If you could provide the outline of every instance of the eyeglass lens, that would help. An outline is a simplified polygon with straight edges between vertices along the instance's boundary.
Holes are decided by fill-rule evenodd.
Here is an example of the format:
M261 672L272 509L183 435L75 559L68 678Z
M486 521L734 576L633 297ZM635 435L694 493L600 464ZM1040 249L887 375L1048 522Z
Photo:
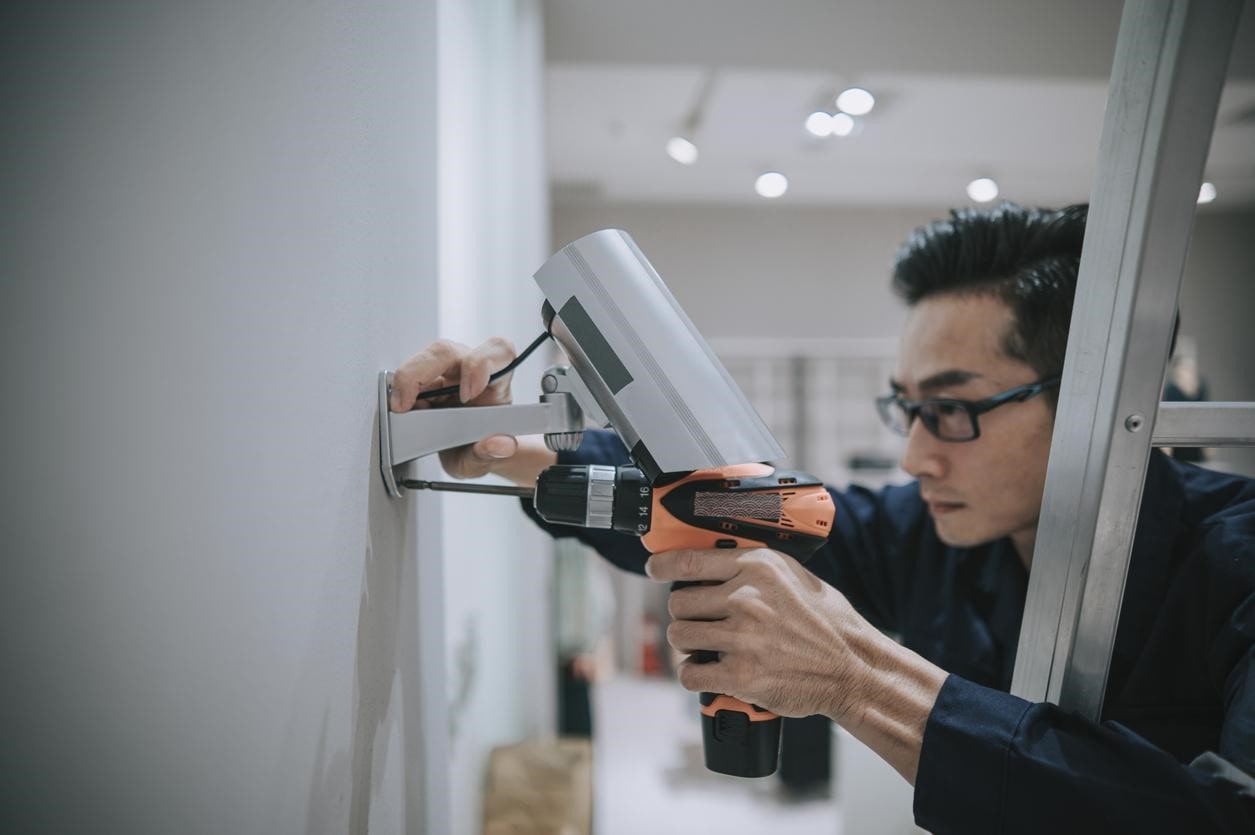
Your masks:
M973 437L975 433L974 424L970 412L961 405L942 401L929 401L921 404L920 416L924 423L938 437L949 440L963 440Z
M963 405L941 401L925 401L911 411L899 398L886 398L879 401L882 419L890 430L904 436L908 434L914 411L931 433L944 440L965 440L975 437L976 432L973 417Z

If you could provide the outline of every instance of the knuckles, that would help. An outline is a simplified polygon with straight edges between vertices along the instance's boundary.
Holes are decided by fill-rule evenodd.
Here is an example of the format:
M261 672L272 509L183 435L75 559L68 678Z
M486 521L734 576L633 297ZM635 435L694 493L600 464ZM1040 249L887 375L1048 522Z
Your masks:
M697 692L704 689L703 685L701 681L702 675L697 665L689 661L680 665L677 670L677 677L682 687L690 691Z
M766 548L757 548L743 554L741 558L741 571L749 580L763 583L769 586L778 586L788 582L793 575L787 556Z
M746 570L757 572L777 572L783 565L783 556L777 552L766 548L755 548L745 552L741 558L742 563L746 566Z
M687 631L686 622L681 620L676 620L668 625L666 632L668 643L677 649L685 652L685 642Z
M675 552L675 558L674 556L675 567L680 577L695 577L699 576L702 565L702 560L697 552L689 550Z
M461 359L465 350L463 346L448 339L441 338L435 341L427 350L440 361L445 362L452 362Z
M680 664L676 671L677 680L687 690L695 692L710 691L730 694L747 701L759 704L765 703L765 696L772 688L772 682L755 671L755 663L734 653L723 653L717 662L698 664L691 658Z
M505 355L509 360L513 360L516 355L516 351L512 342L504 337L495 336L490 338L484 343L484 347L496 353Z
M739 587L728 596L727 605L729 612L733 615L740 615L756 620L769 613L769 608L763 598L761 590L753 585L747 584Z

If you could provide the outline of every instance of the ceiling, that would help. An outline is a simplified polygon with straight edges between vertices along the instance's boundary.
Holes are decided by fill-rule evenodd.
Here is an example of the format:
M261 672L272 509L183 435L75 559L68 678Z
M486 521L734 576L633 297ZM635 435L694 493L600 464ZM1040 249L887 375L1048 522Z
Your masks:
M947 206L968 202L963 187L977 176L997 179L1002 196L1025 203L1056 205L1089 199L1121 6L1111 0L1008 1L1004 0L859 0L546 0L548 161L555 203L761 203L752 186L758 174L771 169L787 174L791 186L779 204L851 206ZM1250 2L1243 17L1206 169L1219 194L1213 208L1255 203L1255 5ZM817 139L803 129L804 118L851 83L872 90L878 101L854 137ZM665 155L664 144L696 116L692 137L701 151L697 164L683 167Z

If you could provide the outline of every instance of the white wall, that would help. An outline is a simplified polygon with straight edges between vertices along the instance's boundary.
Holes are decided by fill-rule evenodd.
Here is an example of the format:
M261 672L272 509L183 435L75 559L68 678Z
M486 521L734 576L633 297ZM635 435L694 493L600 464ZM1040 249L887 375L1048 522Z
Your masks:
M541 137L542 26L539 0L440 0L440 270L439 333L472 346L495 334L507 337L521 350L544 329L539 315L542 297L531 276L548 255L547 192ZM552 734L555 722L555 663L550 618L551 541L520 513L517 500L497 497L448 494L441 496L452 736L450 757L452 833L480 832L481 790L488 754L493 746L514 743L527 736ZM542 349L514 373L514 402L536 402L547 355Z
M4 742L0 747L0 819L12 831L175 832L471 831L464 804L452 812L450 797L476 794L482 776L451 755L445 700L421 696L446 689L440 497L385 498L375 463L375 376L446 330L439 252L453 244L437 213L473 188L438 179L437 122L447 114L440 100L477 59L449 61L436 18L459 12L462 4L395 0L176 4L132 2L8 5L3 63L6 186L0 278L0 355L4 396L3 578L0 585ZM492 530L449 560L450 588L500 610L480 623L480 675L471 718L497 738L523 731L538 700L502 630L513 614L503 592L506 532ZM514 263L524 243L506 244L511 213L492 214L491 257ZM514 19L494 17L493 44L507 43ZM517 161L498 156L497 174L515 180ZM466 603L449 606L452 624Z

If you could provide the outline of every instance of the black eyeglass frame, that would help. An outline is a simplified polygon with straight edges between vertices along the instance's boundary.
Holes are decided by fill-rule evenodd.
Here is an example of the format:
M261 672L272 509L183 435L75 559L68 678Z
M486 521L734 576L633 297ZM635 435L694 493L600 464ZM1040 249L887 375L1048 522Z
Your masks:
M1054 375L1034 382L1015 387L979 401L939 398L916 401L905 400L895 392L876 398L877 409L884 425L896 434L907 436L915 419L919 418L929 432L940 441L951 443L961 443L975 440L981 436L978 416L1007 403L1025 401L1061 383L1061 375ZM939 434L937 416L927 417L922 410L931 405L940 405L958 408L966 414L972 428L972 436L963 438L946 438ZM894 428L888 409L894 403L899 404L906 416L905 431L899 432Z

